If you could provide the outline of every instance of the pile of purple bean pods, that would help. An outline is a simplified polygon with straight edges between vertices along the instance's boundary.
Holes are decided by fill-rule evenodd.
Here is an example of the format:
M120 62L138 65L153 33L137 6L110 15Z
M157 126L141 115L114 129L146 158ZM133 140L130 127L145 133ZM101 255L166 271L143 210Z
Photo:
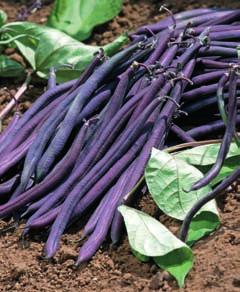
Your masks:
M88 220L82 234L86 239L80 250L77 264L88 261L95 253L109 234L114 244L118 242L123 232L123 220L116 207L125 202L125 197L135 186L142 176L153 146L160 149L181 143L197 141L218 135L223 139L216 163L203 179L195 184L191 189L197 189L209 183L219 172L233 139L238 140L236 128L240 123L239 105L237 101L240 85L237 47L240 40L240 10L198 9L170 16L155 24L142 27L130 36L131 41L129 45L110 59L106 58L103 51L99 51L79 79L56 85L53 73L50 77L48 90L42 94L22 116L16 113L9 125L0 137L0 178L0 219L12 218L16 221L24 220L26 224L22 234L26 235L33 230L45 229L48 235L44 251L47 258L53 257L59 248L61 237L65 230L74 223ZM180 237L185 240L189 222L198 209L232 183L240 174L239 169L217 186L215 190L196 204L185 219ZM138 200L139 192L135 192L127 203Z

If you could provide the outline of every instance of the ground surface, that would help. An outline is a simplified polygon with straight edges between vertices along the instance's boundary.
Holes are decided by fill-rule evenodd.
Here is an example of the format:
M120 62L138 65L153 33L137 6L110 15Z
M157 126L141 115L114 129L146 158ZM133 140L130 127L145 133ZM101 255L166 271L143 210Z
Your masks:
M19 239L21 229L17 231L8 233L0 236L0 291L22 291L29 292L40 291L47 292L52 291L71 292L80 290L84 292L97 291L120 291L124 292L143 291L179 291L174 281L155 267L152 263L146 264L139 263L131 254L126 238L118 248L112 248L107 242L90 263L77 270L73 266L77 251L81 231L70 232L64 236L61 249L54 261L50 263L45 261L42 257L42 250L45 234L33 235L31 239L23 244ZM194 292L203 291L229 292L240 291L240 189L230 194L225 194L219 199L218 203L222 220L222 227L212 235L198 243L194 248L195 264L186 281L186 287L182 291ZM115 20L95 30L93 37L87 42L91 43L104 44L120 33L146 23L153 22L160 18L158 11L161 1L137 0L125 2L123 11ZM216 5L240 8L240 3L235 1L166 1L174 11L201 6L211 6ZM25 110L43 89L44 84L35 81L33 86L27 91L20 105L20 110ZM6 87L14 92L19 85L20 81L4 81L0 80L0 110L10 99L10 93L4 88ZM0 7L7 12L11 21L15 19L18 10L21 5L12 0L0 0ZM42 10L31 16L30 20L41 23L45 21L50 9L50 5L45 5ZM156 209L146 196L139 205L142 209L152 215L156 214ZM159 219L168 225L171 230L176 231L176 223L160 215ZM8 54L13 58L20 58L15 52L8 51ZM0 221L0 227L4 227L6 223Z

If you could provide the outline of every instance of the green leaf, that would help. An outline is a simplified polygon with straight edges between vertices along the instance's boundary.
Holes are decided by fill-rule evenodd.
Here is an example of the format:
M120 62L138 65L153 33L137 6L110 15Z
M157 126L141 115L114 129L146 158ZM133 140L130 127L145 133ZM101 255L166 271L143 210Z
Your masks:
M2 26L6 23L7 19L7 15L4 11L0 9L0 28Z
M190 209L201 197L209 193L211 189L209 185L196 191L186 192L191 187L193 183L202 178L203 174L198 169L173 155L168 154L167 152L158 150L153 148L151 157L145 170L145 178L149 191L159 208L166 214L179 220L183 220ZM215 201L211 201L200 210L198 214L202 214L200 212L207 211L212 213L216 216L211 216L207 217L203 224L198 224L199 217L195 217L193 220L193 228L190 228L189 237L192 241L196 241L201 237L213 231L216 227L216 222L217 220L219 225L219 218L216 206ZM199 226L198 232L194 229L195 225ZM215 220L212 222L212 217Z
M157 264L162 268L168 271L177 279L180 287L182 287L185 277L193 265L193 255L190 248L176 237L163 225L155 219L148 215L142 212L123 205L118 208L122 215L125 223L131 248L142 255L149 257L153 257Z
M209 144L196 147L176 153L175 156L179 159L183 160L190 164L195 165L211 165L215 163L218 153L220 146L219 142L215 144ZM236 156L236 160L240 158L240 148L235 144L237 143L231 143L231 146L228 153L227 158L234 157Z
M0 77L4 77L8 78L11 77L19 77L23 75L24 73L24 67L19 63L11 59L4 55L0 55Z
M48 25L57 29L58 29L79 40L84 40L88 38L91 34L94 27L100 24L102 24L108 21L114 17L120 12L122 5L122 0L60 0L55 0L54 6L50 16L48 20Z
M193 205L200 198L210 192L211 188L207 186L199 190L188 193L183 190L189 190L193 183L200 179L203 175L198 169L182 160L178 159L174 156L162 151L153 148L151 157L145 170L145 177L148 188L153 198L161 210L168 215L177 219L182 220Z
M10 38L22 34L26 36L14 41L14 42L22 54L30 64L34 70L36 70L40 77L47 78L50 67L57 67L68 64L73 66L75 70L67 70L65 69L57 71L57 81L60 82L66 81L80 76L80 74L93 58L93 54L98 51L100 47L87 45L77 41L64 33L54 29L28 22L16 22L7 24L3 28L6 32L5 34ZM129 39L125 35L120 37L113 42L103 47L107 55L111 56Z

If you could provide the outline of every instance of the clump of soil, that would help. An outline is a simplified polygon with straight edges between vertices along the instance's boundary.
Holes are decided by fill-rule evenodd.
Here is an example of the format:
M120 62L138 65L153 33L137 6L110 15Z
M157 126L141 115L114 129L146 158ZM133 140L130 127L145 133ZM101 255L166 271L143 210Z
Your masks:
M107 292L164 291L179 291L175 281L170 278L168 274L161 271L152 263L141 264L132 256L126 236L118 247L112 247L110 243L106 242L95 256L90 263L76 269L74 263L77 255L81 231L76 228L63 236L61 248L55 259L50 262L45 260L42 255L42 250L46 236L44 232L33 234L30 239L24 241L20 240L21 227L15 230L0 235L0 291L23 291L28 292L39 291L48 292L52 291L71 292L80 290L84 292L101 291ZM209 291L219 292L224 291L240 291L240 228L239 205L240 199L239 190L235 193L225 194L219 198L218 202L222 221L222 225L214 234L198 242L193 249L195 256L195 264L186 281L186 287L182 291L192 292ZM133 29L141 25L159 20L162 16L158 10L163 1L145 0L129 0L124 3L123 11L112 21L95 29L94 33L87 43L98 44L105 44L113 39L122 32ZM198 7L211 7L215 5L240 8L240 1L215 1L209 0L204 2L190 1L178 1L168 0L168 6L174 11L185 10ZM166 224L175 234L178 226L174 221L158 213L157 209L147 196L141 200L139 207L146 212L157 217L162 222ZM10 101L10 89L14 94L21 81L13 80L0 80L0 110ZM43 89L45 84L34 81L29 89L23 97L20 107L21 111L26 110ZM11 0L1 0L0 9L4 9L8 14L10 21L14 21L21 3ZM31 16L29 20L39 23L45 23L52 4L44 5L40 11ZM0 221L0 229L10 225L3 221ZM9 52L10 57L17 52Z

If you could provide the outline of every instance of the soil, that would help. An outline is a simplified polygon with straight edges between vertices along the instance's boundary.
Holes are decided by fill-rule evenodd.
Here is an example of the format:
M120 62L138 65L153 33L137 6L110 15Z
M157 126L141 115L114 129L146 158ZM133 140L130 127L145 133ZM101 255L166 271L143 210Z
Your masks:
M126 292L141 291L178 291L195 292L205 291L228 292L240 291L240 219L239 215L240 187L235 190L224 194L218 200L219 209L222 221L221 227L212 235L200 241L194 246L195 264L187 279L185 289L179 290L175 282L168 274L161 271L152 263L141 264L132 256L126 236L118 247L112 247L107 241L102 247L90 263L75 269L74 262L80 242L81 229L75 228L63 236L61 248L54 260L50 262L45 260L42 256L42 250L46 235L42 233L33 234L29 240L24 242L20 239L21 227L16 230L12 230L0 235L0 291L24 291L28 292L39 291L47 292L51 291L64 292L81 291L85 292L96 291L122 291ZM135 28L146 23L154 22L162 17L157 10L163 1L145 0L126 0L123 10L116 19L100 27L95 29L93 36L86 42L94 44L105 44L124 31ZM231 1L209 1L167 1L168 6L174 11L185 10L195 7L211 7L215 5L240 8L239 0ZM0 80L0 111L9 101L12 95L22 83L18 80ZM155 206L148 197L144 197L139 206L142 210L158 218L175 233L178 227L177 223L158 213ZM44 83L35 80L23 97L19 106L21 111L25 111L44 88ZM0 0L0 9L4 9L8 14L10 21L14 21L21 3L13 0ZM51 8L51 4L46 4L42 9L31 16L29 20L39 23L44 23ZM19 58L15 51L6 52L13 58ZM1 221L0 228L7 227L9 223Z

